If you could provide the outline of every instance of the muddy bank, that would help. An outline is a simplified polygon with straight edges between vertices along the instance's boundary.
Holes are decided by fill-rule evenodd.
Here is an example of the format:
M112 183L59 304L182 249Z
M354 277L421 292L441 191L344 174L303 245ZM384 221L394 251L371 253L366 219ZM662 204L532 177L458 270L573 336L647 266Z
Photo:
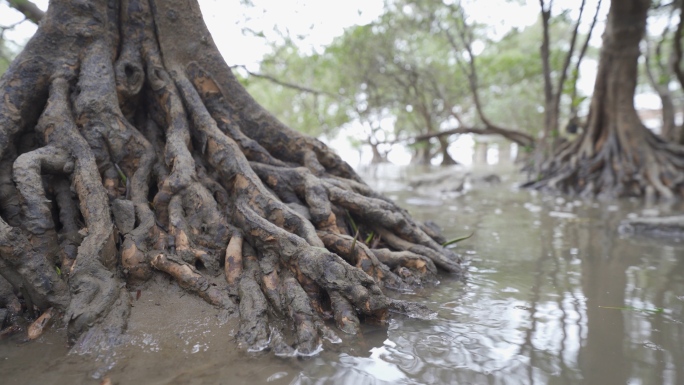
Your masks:
M129 293L133 305L127 334L118 347L105 351L88 351L81 354L69 354L69 348L65 341L66 330L51 328L35 342L25 342L23 335L17 335L8 340L0 341L0 369L3 385L44 384L98 384L104 373L115 383L123 384L144 383L171 383L188 371L195 370L209 354L222 356L228 363L237 359L242 355L236 348L235 335L238 319L225 317L220 310L204 302L198 301L168 278L158 275L153 281L138 290Z

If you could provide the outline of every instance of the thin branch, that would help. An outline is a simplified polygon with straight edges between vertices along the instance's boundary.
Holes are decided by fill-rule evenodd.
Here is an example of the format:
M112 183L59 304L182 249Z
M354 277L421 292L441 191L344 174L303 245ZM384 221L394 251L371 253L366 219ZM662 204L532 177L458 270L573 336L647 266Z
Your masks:
M4 33L9 30L12 30L17 26L27 20L25 17L24 19L10 25L6 26L0 26L0 40L4 40Z
M7 0L9 6L15 9L20 12L29 20L38 25L40 21L44 16L44 12L37 6L33 3L27 0Z
M499 135L513 142L525 147L534 145L534 139L532 136L525 133L513 130L494 127L479 128L477 127L459 127L452 129L405 138L401 138L391 141L383 142L387 144L393 144L403 142L409 142L413 143L428 140L433 138L437 138L449 136L457 134L497 135Z
M472 43L473 39L472 32L468 27L463 9L459 6L458 13L462 25L458 25L456 29L460 39L468 55L468 70L464 70L468 77L472 95L478 115L482 121L487 126L494 126L486 116L479 96L479 83L476 69L475 56L472 50ZM444 30L449 38L451 44L455 49L456 45L448 30ZM460 61L457 54L457 62L461 62Z
M575 67L575 74L579 74L580 68L581 63L588 49L589 44L594 30L597 23L599 13L601 8L602 0L598 0L595 13L586 38L579 55ZM577 96L577 79L575 79L572 86L571 99L573 102ZM577 114L577 107L573 103L571 106L571 117L575 117Z
M541 11L543 34L543 38L541 48L541 53L544 82L544 92L547 110L553 98L553 89L551 76L550 57L550 49L549 22L551 14L551 3L547 9L544 0L539 0ZM550 122L546 121L546 125L548 126ZM545 131L549 129L549 127L545 127ZM548 117L548 110L546 114Z
M682 36L684 33L684 12L683 1L679 0L678 5L679 10L680 8L680 19L676 29L673 41L674 49L674 58L673 69L676 76L680 84L680 86L684 87L684 73L681 68L682 54Z
M337 99L338 99L342 96L332 93L326 91L318 90L288 82L281 80L273 76L265 74L253 72L247 69L246 65L233 65L230 69L236 68L240 68L244 70L248 75L258 78L267 80L275 84L302 92L312 94L317 96L322 95L328 96Z
M577 21L571 39L570 47L567 53L563 67L560 76L558 83L558 87L555 96L554 107L557 111L557 116L560 108L560 102L563 91L563 87L567 77L567 72L569 67L571 63L572 57L574 53L579 29L586 2L586 0L582 0Z

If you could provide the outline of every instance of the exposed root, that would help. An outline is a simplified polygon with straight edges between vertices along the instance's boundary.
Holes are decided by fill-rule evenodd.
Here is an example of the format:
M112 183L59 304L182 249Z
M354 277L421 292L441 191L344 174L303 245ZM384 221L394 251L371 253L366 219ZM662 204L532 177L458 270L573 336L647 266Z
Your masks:
M415 222L406 212L362 182L352 169L322 143L288 129L265 111L242 89L217 51L203 25L196 25L200 10L195 2L146 0L91 1L86 8L78 1L54 1L37 34L0 82L0 273L23 299L17 310L15 294L0 294L0 310L6 319L10 313L45 314L29 328L34 339L53 315L64 312L70 340L78 353L118 344L132 305L125 285L138 285L159 272L175 277L179 285L216 307L239 313L238 343L248 351L271 349L278 355L310 355L341 338L325 323L333 318L340 331L359 334L360 319L384 323L390 310L429 317L422 307L389 300L380 288L403 290L435 281L437 269L460 274L459 257L444 247L438 230Z
M334 315L334 319L338 328L348 334L355 335L359 333L360 327L360 322L356 312L349 301L336 291L333 291L329 293L331 301Z
M576 141L567 144L559 148L553 158L545 163L537 180L528 182L524 187L557 191L584 196L599 196L614 197L637 196L649 199L659 198L665 200L671 200L684 194L684 148L676 144L664 141L636 121L624 129L628 133L606 133L599 142L594 142L593 136L589 131Z
M239 308L240 314L240 328L238 336L238 343L250 351L261 351L268 348L269 344L268 317L267 313L268 307L267 301L258 284L260 273L254 252L247 252L244 257L245 267L245 271L240 280L239 285L238 293L240 300Z
M232 310L235 306L233 302L225 291L210 282L204 277L192 266L171 256L160 253L152 259L152 266L170 275L176 279L181 287L198 295L209 303L220 308Z
M44 330L52 319L55 314L55 310L52 308L50 308L47 310L30 325L28 329L28 339L32 340L36 339L41 336Z

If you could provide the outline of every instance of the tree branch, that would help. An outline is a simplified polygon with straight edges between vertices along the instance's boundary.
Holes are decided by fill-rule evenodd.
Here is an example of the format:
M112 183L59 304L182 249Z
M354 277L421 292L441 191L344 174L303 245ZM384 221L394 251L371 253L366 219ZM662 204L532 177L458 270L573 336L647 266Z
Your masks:
M37 6L33 3L27 0L7 0L9 6L15 9L20 12L29 20L38 25L40 21L44 16L44 12Z
M393 144L401 142L412 142L412 143L424 141L434 138L444 137L459 134L495 135L499 135L524 147L530 147L534 145L534 138L530 135L519 131L492 126L489 126L484 128L472 127L462 127L431 133L418 135L413 137L397 139L393 141L384 142L388 144Z
M580 51L575 67L575 74L579 74L580 68L581 63L588 49L589 44L598 19L598 16L600 11L602 0L598 0L595 13L592 22L588 31L586 39ZM577 96L577 77L574 81L572 86L571 99L573 102L571 104L571 118L576 117L577 113L577 107L574 102Z
M681 64L683 54L682 53L682 37L684 30L684 12L683 1L679 0L678 5L680 9L680 19L676 29L673 41L674 51L674 58L673 69L676 76L681 86L684 87L684 72L682 71Z
M340 96L326 91L318 90L295 84L284 81L270 75L260 73L256 73L249 70L247 68L245 65L235 65L230 68L241 68L249 75L257 78L264 79L276 84L302 92L309 93L315 95L323 95L338 99L340 98Z
M556 110L555 114L557 119L559 114L560 104L561 97L563 92L564 84L567 78L567 72L572 60L572 57L574 53L579 29L582 20L582 16L585 8L586 0L582 0L577 21L574 28L571 39L570 46L565 59L558 83L558 87L556 91L554 103L554 107Z

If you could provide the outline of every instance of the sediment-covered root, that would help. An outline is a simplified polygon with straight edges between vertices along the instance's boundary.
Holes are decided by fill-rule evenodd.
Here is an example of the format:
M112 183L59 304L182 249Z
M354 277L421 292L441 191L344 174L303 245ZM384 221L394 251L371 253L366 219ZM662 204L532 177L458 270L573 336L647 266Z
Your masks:
M169 256L160 253L152 259L151 263L153 267L170 275L178 281L181 287L198 295L209 303L224 309L232 310L234 307L234 302L229 298L228 293L210 282L197 271L193 266Z

